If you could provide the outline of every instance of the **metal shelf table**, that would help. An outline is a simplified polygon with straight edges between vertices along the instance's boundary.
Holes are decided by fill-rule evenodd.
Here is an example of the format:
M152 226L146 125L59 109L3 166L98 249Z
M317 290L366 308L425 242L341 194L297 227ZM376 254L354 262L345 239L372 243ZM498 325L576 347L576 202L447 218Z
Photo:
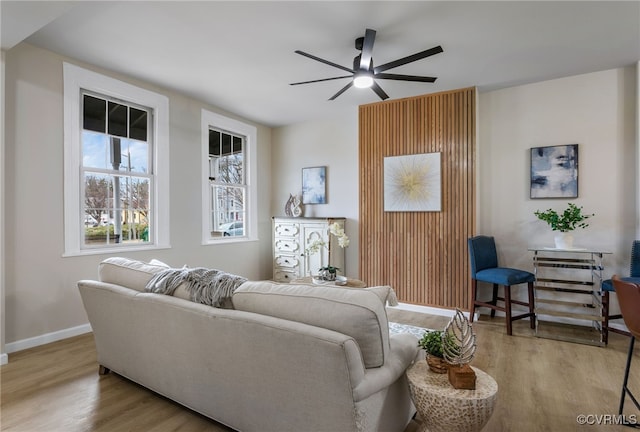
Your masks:
M536 336L540 337L601 346L605 345L602 326L603 320L602 300L603 294L601 285L604 266L603 261L604 256L612 252L592 249L564 249L532 247L528 250L534 252L533 261L536 280L534 284L536 323Z

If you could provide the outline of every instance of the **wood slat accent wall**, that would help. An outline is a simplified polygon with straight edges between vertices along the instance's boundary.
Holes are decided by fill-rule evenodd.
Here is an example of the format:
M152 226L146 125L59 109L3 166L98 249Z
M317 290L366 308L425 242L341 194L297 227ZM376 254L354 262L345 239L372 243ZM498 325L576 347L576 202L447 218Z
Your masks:
M360 248L360 278L370 286L389 285L393 287L400 301L415 304L468 310L470 299L470 277L467 238L475 234L475 88L459 90L359 106ZM441 152L442 212L385 212L383 200L384 157L426 153Z

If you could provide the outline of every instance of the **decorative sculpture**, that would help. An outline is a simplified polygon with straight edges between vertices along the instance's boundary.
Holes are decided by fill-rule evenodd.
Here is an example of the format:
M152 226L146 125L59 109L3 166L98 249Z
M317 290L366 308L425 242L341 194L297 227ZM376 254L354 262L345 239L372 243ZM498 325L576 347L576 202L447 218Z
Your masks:
M285 215L289 217L298 217L302 216L301 200L299 196L297 195L290 194L289 198L286 202L284 207Z
M286 203L285 204L284 208L285 214L286 216L291 217L293 216L292 211L292 206L294 198L294 197L291 193L290 196Z
M296 217L300 217L302 214L301 201L298 195L294 195L296 196L293 196L293 200L291 206L291 211L293 216Z
M459 309L457 309L454 316L444 329L442 339L448 342L443 344L443 357L450 365L448 372L449 380L453 387L459 389L475 389L476 376L472 368L468 365L474 357L476 349L476 337L471 324Z

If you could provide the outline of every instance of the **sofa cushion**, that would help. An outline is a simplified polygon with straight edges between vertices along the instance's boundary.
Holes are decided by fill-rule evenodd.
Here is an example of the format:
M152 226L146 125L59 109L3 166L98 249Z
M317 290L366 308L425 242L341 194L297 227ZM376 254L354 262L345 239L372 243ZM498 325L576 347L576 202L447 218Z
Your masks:
M99 280L103 282L115 284L130 288L144 292L146 285L154 274L167 269L166 265L146 263L141 261L120 257L111 257L102 261L99 265Z
M372 292L377 295L382 303L382 304L386 306L387 302L389 296L391 291L391 287L389 286L376 286L372 287L362 288L365 290Z
M278 284L266 281L248 281L241 285L235 292L232 298L234 309L252 312L308 324L332 330L353 337L359 345L365 367L369 368L382 366L389 351L389 337L386 311L380 297L373 290L347 289L336 287L319 287L306 285Z

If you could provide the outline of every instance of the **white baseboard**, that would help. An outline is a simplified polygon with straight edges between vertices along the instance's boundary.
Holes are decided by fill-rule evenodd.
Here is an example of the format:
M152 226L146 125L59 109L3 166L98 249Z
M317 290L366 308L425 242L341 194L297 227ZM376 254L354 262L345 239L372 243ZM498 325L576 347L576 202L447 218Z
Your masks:
M45 334L38 336L5 344L6 353L11 353L31 348L49 343L68 338L91 332L92 330L90 324L86 324Z
M0 353L0 365L3 365L8 363L8 355L6 353L2 353L1 355Z
M404 310L428 314L451 317L455 316L455 311L450 309L439 308L417 305L404 303L400 303L393 308ZM558 323L571 324L573 325L590 327L591 326L590 322L559 317L546 317L546 321ZM620 318L617 322L610 322L609 327L621 330L629 331ZM479 319L480 314L477 311L474 315L474 322ZM496 316L500 316L504 317L504 313L498 311ZM463 312L465 317L469 318L469 312Z
M452 317L455 315L455 310L440 308L425 306L403 303L399 303L398 306L393 307L397 309L403 310L441 316ZM469 312L463 312L464 316L469 317ZM477 319L477 313L474 318Z

